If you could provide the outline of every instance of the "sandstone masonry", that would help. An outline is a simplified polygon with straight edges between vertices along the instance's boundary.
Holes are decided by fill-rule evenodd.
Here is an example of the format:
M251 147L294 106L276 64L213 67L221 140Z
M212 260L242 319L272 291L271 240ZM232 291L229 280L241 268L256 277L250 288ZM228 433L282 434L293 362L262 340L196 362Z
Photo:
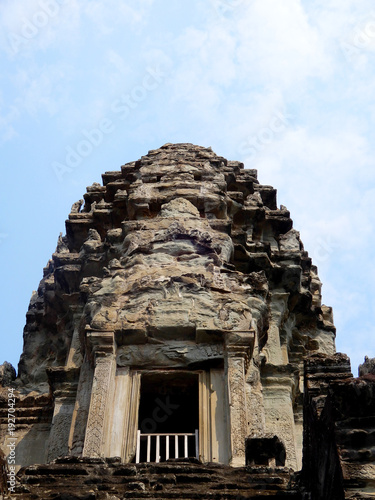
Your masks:
M115 171L103 173L103 183L88 187L84 199L74 204L66 224L66 236L60 235L55 253L45 268L43 278L30 303L24 334L24 345L17 378L8 363L0 371L1 448L7 456L6 387L16 388L16 424L17 488L14 498L221 498L262 498L267 495L310 499L363 498L374 494L371 446L350 441L359 418L351 404L360 406L364 415L359 424L367 428L365 442L372 441L373 406L365 403L373 390L371 374L357 382L351 377L349 360L335 353L335 332L331 308L321 304L321 282L284 205L277 206L275 188L259 184L256 170L245 170L243 164L216 155L211 149L189 144L168 144ZM3 457L4 475L8 465Z

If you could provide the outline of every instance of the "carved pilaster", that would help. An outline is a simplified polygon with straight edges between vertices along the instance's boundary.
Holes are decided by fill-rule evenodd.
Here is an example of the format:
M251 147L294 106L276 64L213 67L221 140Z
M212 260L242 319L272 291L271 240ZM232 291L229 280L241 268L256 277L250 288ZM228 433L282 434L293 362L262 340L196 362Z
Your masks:
M85 358L80 371L80 376L77 391L77 396L75 404L70 432L69 445L69 454L75 456L80 456L82 455L85 438L85 434L87 423L90 406L91 391L93 380L93 368L86 358Z
M262 371L262 380L267 433L275 435L283 442L286 452L286 466L296 470L300 468L302 464L298 459L297 442L295 419L293 408L294 399L293 394L295 394L298 383L298 376L291 365L284 365L280 366L266 365Z
M56 458L68 455L69 449L68 450L69 435L75 402L77 388L79 369L70 369L62 368L51 368L47 371L52 392L54 399L54 411L49 439L47 460L50 462Z
M113 393L116 362L115 359L114 338L113 333L107 332L89 332L87 336L89 350L91 351L95 368L91 392L90 405L86 429L83 456L90 457L99 457L103 455L104 438L106 424L109 419L112 394Z
M246 461L245 454L245 439L247 435L248 421L247 417L245 379L246 369L251 358L254 342L254 331L247 331L245 332L230 332L226 338L226 358L228 382L230 418L231 454L232 454L231 463L232 466L244 466Z
M79 310L75 312L73 318L74 329L66 363L66 367L71 368L77 367L81 366L83 361L82 357L81 346L79 336L79 329L80 321L82 317L82 313L81 308L75 308ZM73 307L71 305L71 310Z

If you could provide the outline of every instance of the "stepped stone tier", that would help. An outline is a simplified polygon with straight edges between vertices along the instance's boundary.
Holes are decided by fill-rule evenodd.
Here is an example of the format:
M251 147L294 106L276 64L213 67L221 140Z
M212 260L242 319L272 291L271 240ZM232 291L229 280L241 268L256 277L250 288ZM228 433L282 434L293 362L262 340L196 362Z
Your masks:
M276 189L259 183L256 170L245 169L242 163L221 158L208 148L186 144L168 144L117 170L103 173L103 183L89 186L83 200L74 203L66 225L66 236L60 235L55 253L45 268L42 281L31 299L24 334L24 347L16 376L9 362L0 367L1 459L0 497L32 499L206 498L235 499L273 497L315 499L372 498L375 493L373 454L375 443L375 408L373 403L374 365L367 359L360 380L352 377L348 358L335 352L335 331L331 308L321 304L321 282L285 207L276 205ZM10 436L7 415L10 393L15 395L15 437ZM11 483L9 441L14 443L16 479Z

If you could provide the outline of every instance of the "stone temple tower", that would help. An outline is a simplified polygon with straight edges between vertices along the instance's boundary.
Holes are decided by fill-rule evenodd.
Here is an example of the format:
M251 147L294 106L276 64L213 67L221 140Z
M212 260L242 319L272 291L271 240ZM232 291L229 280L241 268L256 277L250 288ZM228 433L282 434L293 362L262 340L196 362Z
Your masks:
M18 472L13 491L15 498L249 498L255 495L248 478L258 474L268 485L271 478L279 487L261 486L259 496L283 492L284 498L326 498L309 496L309 483L296 473L304 466L314 477L313 448L328 457L331 451L317 449L312 438L316 415L309 411L317 394L322 406L328 395L327 372L348 380L351 376L348 358L335 354L335 332L331 308L321 304L321 282L284 205L278 208L275 188L259 184L256 170L245 170L243 164L216 155L211 149L187 144L168 144L117 170L103 173L103 184L89 186L83 200L74 204L66 224L66 236L60 235L55 253L48 263L37 291L33 293L28 312L18 376L15 380L7 363L2 368L2 409L11 390L16 398L14 453ZM195 496L208 470L215 482L217 496ZM180 475L191 471L204 473L200 480L191 480L183 492L177 489ZM337 452L332 459L337 466L327 480L342 485L342 470ZM7 428L2 420L0 445L9 459ZM106 481L85 480L93 476L107 477ZM4 460L4 474L9 476L9 461ZM325 382L313 385L323 372ZM47 481L63 492L60 497ZM65 478L73 473L74 485ZM201 491L208 492L212 482ZM120 476L130 480L115 481Z

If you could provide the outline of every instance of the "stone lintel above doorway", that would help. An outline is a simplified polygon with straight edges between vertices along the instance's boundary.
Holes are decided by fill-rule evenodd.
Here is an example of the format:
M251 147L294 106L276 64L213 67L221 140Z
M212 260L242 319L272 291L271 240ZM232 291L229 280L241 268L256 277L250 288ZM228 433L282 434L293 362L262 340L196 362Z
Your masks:
M152 368L174 368L203 369L212 366L218 366L223 364L224 356L224 348L223 344L197 344L194 342L171 341L154 344L149 343L142 345L131 345L118 347L117 352L117 366L135 366L143 369Z

